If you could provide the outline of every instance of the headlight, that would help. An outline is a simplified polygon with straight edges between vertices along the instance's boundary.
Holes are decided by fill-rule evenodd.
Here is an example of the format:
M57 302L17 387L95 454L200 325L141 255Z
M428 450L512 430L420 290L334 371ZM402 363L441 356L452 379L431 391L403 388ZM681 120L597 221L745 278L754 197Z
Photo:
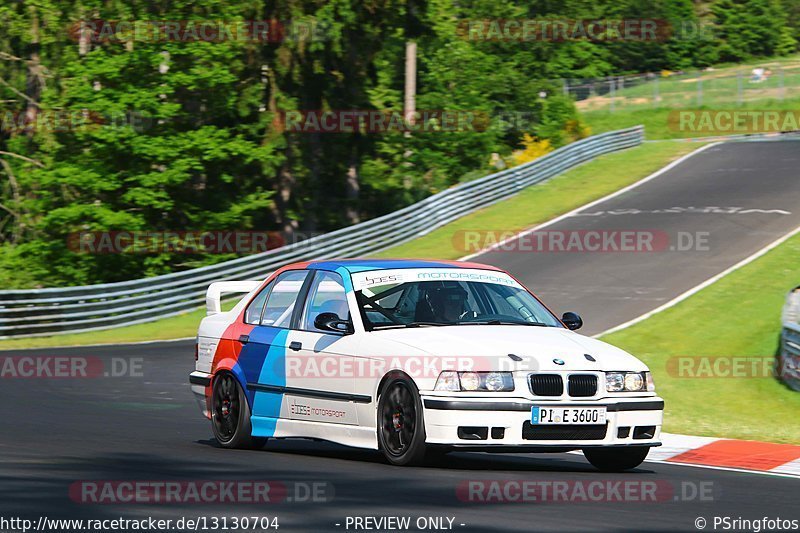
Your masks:
M648 377L649 373L630 372L626 373L622 372L610 372L606 374L606 390L609 392L638 392L646 390L651 391L655 389L652 385L652 379Z
M641 373L627 373L625 377L624 383L626 391L641 391L643 387L644 383L644 379Z
M609 392L621 392L624 388L624 374L615 372L613 373L606 373L606 390Z
M474 391L479 389L481 385L481 377L477 373L473 372L465 372L460 374L460 378L461 386L462 390L469 391Z
M486 375L485 380L485 387L490 391L514 390L512 375L508 372L493 372Z
M514 390L513 376L511 372L468 372L442 371L437 380L434 390L441 391L497 392L508 392Z
M443 371L438 378L435 386L435 390L440 391L460 391L460 388L458 372L452 371Z

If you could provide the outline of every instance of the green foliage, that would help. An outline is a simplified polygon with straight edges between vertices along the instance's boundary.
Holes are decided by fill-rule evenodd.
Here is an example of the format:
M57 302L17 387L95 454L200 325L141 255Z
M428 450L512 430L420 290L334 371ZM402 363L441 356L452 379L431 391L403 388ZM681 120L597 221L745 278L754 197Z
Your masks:
M298 232L327 231L392 211L455 184L491 172L491 156L508 160L528 136L557 147L588 134L571 100L562 94L560 78L581 78L704 66L719 60L788 53L797 49L799 0L715 0L708 11L689 0L532 0L522 5L512 0L266 0L153 2L142 0L16 0L0 5L0 265L0 284L15 288L107 282L158 274L228 259L232 256L165 252L154 254L76 254L69 246L70 235L84 231L277 230L290 239ZM573 40L564 42L470 39L461 30L468 21L542 19L566 20L644 18L668 22L676 31L663 40L643 42ZM417 42L417 109L458 112L472 120L449 127L435 117L418 124L416 132L285 132L281 117L291 111L366 110L402 112L406 43ZM80 30L82 21L222 21L232 27L236 22L272 20L287 30L284 38L232 38L209 41L144 38L131 31L89 41ZM714 34L695 31L701 22L713 24Z
M712 7L719 36L722 40L719 50L719 58L723 61L740 61L753 56L784 55L796 51L797 43L787 23L787 16L779 0L718 0Z

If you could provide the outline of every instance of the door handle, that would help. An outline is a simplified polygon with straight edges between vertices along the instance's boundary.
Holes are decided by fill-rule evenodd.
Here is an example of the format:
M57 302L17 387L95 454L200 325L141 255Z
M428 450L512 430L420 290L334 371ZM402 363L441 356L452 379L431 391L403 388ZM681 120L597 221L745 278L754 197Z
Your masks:
M301 342L295 341L294 341L290 343L289 348L294 351L298 351L302 349L302 345Z
M238 339L239 342L243 344L247 344L249 341L249 335L240 335Z

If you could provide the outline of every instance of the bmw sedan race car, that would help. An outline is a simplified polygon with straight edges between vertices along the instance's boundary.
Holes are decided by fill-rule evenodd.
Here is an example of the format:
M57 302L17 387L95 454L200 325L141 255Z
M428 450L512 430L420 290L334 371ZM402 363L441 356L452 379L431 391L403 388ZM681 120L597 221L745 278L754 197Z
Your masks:
M381 451L390 463L398 465L417 463L429 456L456 450L516 452L558 452L581 450L592 464L603 471L622 471L638 466L659 442L664 403L655 393L650 371L642 362L618 348L574 332L583 322L574 312L558 318L512 276L494 267L465 262L394 260L344 260L289 264L262 282L217 282L208 287L208 316L202 320L198 333L195 371L190 374L190 386L222 447L261 447L268 438L312 438ZM231 311L220 312L222 293L249 292Z

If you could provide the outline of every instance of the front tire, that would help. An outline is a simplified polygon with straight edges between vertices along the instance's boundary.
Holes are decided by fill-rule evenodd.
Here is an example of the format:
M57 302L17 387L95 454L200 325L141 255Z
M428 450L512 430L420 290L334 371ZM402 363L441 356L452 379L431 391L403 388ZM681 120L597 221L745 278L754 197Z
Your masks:
M251 433L250 408L243 390L236 378L230 372L222 372L215 376L212 390L211 413L212 430L216 439L223 448L244 448L257 449L263 447L267 439L259 437L252 437Z
M604 472L621 472L633 469L642 464L648 455L650 447L626 447L624 448L594 448L584 449L583 452L587 460L598 469Z
M404 465L419 464L424 460L426 452L424 422L422 404L417 388L410 379L399 373L387 379L381 390L377 414L379 447L387 461L394 465Z

